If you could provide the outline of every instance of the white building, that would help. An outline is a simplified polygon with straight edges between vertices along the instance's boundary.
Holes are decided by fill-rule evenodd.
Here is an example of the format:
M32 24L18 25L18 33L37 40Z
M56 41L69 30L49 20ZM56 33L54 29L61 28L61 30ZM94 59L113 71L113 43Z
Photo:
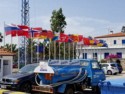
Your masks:
M0 49L0 79L4 76L12 73L13 57L15 54L11 52L10 53L7 49L1 48Z
M100 40L100 39L106 41L106 42L108 45L108 47L82 47L81 51L80 52L80 58L94 58L94 57L98 59L100 61L101 59L105 59L106 57L107 56L111 54L115 54L120 56L121 58L125 58L125 33L119 32L120 33L115 33L111 32L113 33L105 35L95 37L95 39Z

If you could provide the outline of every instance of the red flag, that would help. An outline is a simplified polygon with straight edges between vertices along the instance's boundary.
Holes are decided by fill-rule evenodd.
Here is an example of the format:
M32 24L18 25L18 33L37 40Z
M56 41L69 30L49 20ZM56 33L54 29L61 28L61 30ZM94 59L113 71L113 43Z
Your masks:
M48 38L52 39L54 36L53 32L49 30L47 33L47 38Z
M11 36L14 37L17 35L17 31L11 31Z
M36 28L32 28L32 30L40 32L41 30L42 32L42 28L40 27L34 27Z
M83 41L84 45L90 45L90 43L89 38L85 38L84 36Z
M60 38L59 42L68 42L69 37L67 37L69 36L63 33L60 33Z
M25 25L18 25L18 26L21 30L28 31L30 30L30 27Z
M83 41L83 36L82 35L78 35L79 41L79 42Z

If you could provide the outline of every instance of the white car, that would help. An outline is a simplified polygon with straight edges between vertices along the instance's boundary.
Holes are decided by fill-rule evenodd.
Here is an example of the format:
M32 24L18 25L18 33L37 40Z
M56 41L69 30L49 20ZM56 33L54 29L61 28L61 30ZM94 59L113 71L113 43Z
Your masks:
M108 75L117 74L119 71L115 63L101 63L101 68L103 69L104 73Z

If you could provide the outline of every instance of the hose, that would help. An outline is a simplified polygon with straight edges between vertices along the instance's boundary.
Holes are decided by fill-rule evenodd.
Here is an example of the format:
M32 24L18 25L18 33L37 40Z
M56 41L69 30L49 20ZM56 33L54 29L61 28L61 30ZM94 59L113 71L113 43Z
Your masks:
M75 80L80 76L82 72L82 68L80 68L78 75L74 78L70 80L56 83L47 85L42 85L38 83L37 78L38 74L36 75L35 80L37 85L40 86L49 86L54 87L58 86L62 84L71 83L69 84L79 82L84 80L86 76L87 73L86 70L84 76L79 79L78 81L73 81ZM80 81L80 79L81 79L81 80Z

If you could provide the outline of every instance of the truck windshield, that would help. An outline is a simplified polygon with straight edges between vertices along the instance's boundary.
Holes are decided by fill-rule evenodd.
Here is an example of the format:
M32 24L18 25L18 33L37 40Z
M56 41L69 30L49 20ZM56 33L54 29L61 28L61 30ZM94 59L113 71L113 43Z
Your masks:
M95 69L100 69L99 63L97 62L92 62L92 68Z

